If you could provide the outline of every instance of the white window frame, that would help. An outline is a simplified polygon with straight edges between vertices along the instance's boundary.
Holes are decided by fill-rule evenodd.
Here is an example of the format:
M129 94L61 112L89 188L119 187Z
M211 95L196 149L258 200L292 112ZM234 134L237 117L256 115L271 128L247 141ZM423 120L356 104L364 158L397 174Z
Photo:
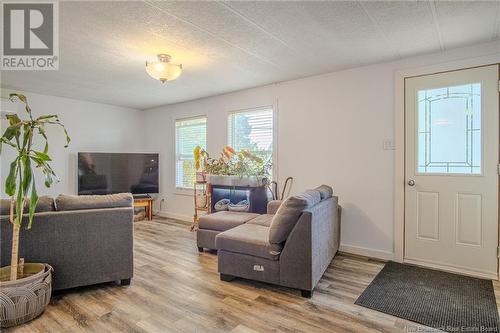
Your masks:
M278 105L277 100L275 103L271 104L254 107L238 109L227 111L226 122L226 136L225 134L226 145L229 145L228 139L229 135L228 131L229 129L229 117L231 114L244 113L250 113L254 111L259 111L265 109L272 109L273 122L272 137L273 141L272 148L272 180L276 181L279 179L278 172Z
M206 144L208 147L208 119L207 115L200 115L196 116L182 118L176 118L174 121L174 166L173 170L174 176L174 193L182 195L193 195L193 186L189 187L183 186L177 186L177 166L178 158L177 160L178 152L178 140L177 125L176 127L177 122L193 120L200 119L205 119L205 123L206 131L205 138ZM202 148L207 149L207 147Z

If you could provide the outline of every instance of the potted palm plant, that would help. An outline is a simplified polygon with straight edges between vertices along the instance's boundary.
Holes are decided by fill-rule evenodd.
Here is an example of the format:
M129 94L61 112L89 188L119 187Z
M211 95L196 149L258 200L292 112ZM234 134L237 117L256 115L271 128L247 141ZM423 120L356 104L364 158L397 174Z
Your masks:
M13 149L15 153L11 162L8 175L5 181L5 192L10 198L10 215L9 220L12 225L12 238L11 265L0 268L0 327L7 327L17 325L33 319L42 313L50 300L52 267L46 263L24 263L23 259L19 260L19 243L20 229L22 225L24 206L28 209L27 229L31 228L34 214L38 199L35 183L35 168L43 173L46 187L50 187L58 179L50 164L49 145L45 127L52 126L61 127L65 135L67 148L70 139L64 126L59 120L57 115L45 115L34 118L25 96L20 94L10 94L9 97L12 102L21 101L27 114L27 119L22 119L16 114L7 114L8 126L0 139L0 155L3 144ZM41 140L44 148L41 152L35 148L38 144L37 139Z

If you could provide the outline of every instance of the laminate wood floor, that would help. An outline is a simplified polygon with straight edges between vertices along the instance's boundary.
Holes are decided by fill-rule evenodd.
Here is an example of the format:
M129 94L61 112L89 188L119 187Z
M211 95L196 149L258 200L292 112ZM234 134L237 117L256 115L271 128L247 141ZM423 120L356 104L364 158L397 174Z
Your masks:
M135 268L134 277L130 286L120 286L112 283L74 289L54 294L51 302L44 314L30 323L14 328L1 330L5 332L231 332L236 333L259 332L416 332L426 328L404 320L355 305L355 300L383 267L384 262L342 254L337 255L319 283L311 299L301 298L299 291L255 282L238 279L232 282L220 282L217 270L217 255L213 252L198 253L195 243L195 233L189 232L189 226L181 222L167 219L156 219L152 222L135 222ZM499 283L495 283L496 295L500 289Z

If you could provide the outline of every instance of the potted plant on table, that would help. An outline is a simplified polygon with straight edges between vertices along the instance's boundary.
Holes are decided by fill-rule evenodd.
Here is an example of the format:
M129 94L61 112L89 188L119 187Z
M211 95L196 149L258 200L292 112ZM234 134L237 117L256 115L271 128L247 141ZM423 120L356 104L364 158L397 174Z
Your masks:
M219 159L207 158L205 165L208 181L213 185L258 187L267 185L272 163L264 158L258 156L257 154L245 149L238 152L228 145L223 150Z
M57 115L45 115L34 118L25 96L20 94L10 94L9 99L14 102L17 100L23 103L28 119L22 119L16 114L10 114L6 115L9 125L0 139L0 155L3 144L13 149L15 153L11 162L8 175L5 181L5 192L10 198L10 213L9 220L12 225L12 238L11 265L0 268L0 327L7 327L17 325L33 319L42 313L50 301L51 291L51 279L52 267L46 263L24 263L23 259L19 260L19 242L20 230L23 220L23 211L26 206L28 210L27 229L30 229L38 200L38 196L35 184L35 168L43 172L45 186L49 187L59 179L50 165L49 147L46 127L54 125L62 128L66 139L65 148L69 145L70 139L64 126L59 120ZM43 151L37 150L37 139L41 139L43 146Z

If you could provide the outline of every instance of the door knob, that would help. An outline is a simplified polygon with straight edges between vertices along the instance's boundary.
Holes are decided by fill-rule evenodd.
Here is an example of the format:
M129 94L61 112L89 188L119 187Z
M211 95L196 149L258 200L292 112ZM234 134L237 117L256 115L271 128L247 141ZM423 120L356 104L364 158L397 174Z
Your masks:
M410 186L414 186L415 185L415 181L410 179L408 182L409 187Z

